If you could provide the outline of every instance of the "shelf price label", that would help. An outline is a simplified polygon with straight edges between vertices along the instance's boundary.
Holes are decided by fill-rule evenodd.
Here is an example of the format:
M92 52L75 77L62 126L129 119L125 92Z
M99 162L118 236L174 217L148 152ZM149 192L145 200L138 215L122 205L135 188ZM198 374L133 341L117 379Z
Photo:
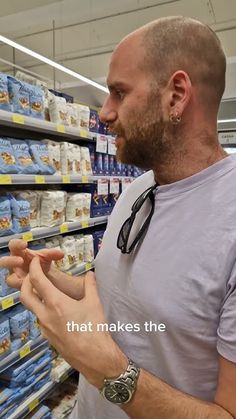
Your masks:
M63 183L71 183L71 180L69 175L63 175L62 178Z
M90 263L86 263L85 268L86 271L88 271L92 269L92 264Z
M20 358L23 358L29 354L30 354L31 351L30 346L31 345L27 345L21 349L19 353Z
M36 175L35 178L35 183L40 184L45 184L45 176L41 175Z
M15 123L21 124L25 124L25 120L24 116L19 114L15 114L13 113L12 117L12 121Z
M65 126L61 124L60 124L58 125L57 126L57 132L64 133L65 133Z
M89 132L88 131L84 129L80 129L80 137L84 138L88 138L89 136Z
M27 232L22 234L22 239L28 242L28 241L32 241L33 240L33 236L32 232Z
M98 134L97 136L96 147L96 152L105 153L107 153L107 138L106 136L102 134Z
M88 183L88 176L82 176L82 183Z
M68 224L64 223L65 224L60 225L60 232L61 234L66 233L69 231Z
M39 404L40 403L39 399L35 398L37 399L35 399L30 403L28 407L29 411L30 412L34 410Z
M0 175L0 184L6 185L8 184L12 184L12 179L11 175Z
M8 298L4 298L2 301L2 308L3 310L7 309L12 306L14 305L14 301L13 297L6 297Z
M89 226L89 222L87 221L82 221L81 224L82 228L88 228Z

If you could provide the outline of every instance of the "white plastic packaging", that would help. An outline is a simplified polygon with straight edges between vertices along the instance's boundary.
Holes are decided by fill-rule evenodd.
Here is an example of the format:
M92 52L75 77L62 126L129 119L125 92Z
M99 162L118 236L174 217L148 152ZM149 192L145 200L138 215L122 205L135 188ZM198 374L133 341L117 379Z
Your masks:
M64 237L61 244L61 248L64 252L65 256L64 257L64 269L67 270L73 267L76 263L76 251L75 240L73 237L67 236L69 237Z
M89 262L91 263L94 259L94 247L93 236L91 235L85 235L84 238L84 262Z
M45 191L42 195L41 204L40 225L50 227L62 224L65 220L66 193L67 192L61 191Z
M80 148L81 152L81 171L83 176L93 175L92 174L92 170L90 154L89 149L88 147L82 147Z
M50 164L55 170L57 174L61 174L61 162L60 147L60 143L54 141L48 140L43 140L43 142L47 144L48 152L49 156Z
M66 221L82 221L83 215L83 211L84 199L83 194L77 193L71 193L67 194L66 214Z

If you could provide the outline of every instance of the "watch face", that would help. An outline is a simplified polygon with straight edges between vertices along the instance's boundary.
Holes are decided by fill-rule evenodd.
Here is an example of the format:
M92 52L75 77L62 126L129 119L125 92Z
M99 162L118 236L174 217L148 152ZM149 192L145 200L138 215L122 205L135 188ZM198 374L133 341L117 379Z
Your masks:
M111 383L105 387L104 391L104 395L107 400L113 403L118 404L122 404L128 402L131 397L131 393L128 389L127 385L119 381Z

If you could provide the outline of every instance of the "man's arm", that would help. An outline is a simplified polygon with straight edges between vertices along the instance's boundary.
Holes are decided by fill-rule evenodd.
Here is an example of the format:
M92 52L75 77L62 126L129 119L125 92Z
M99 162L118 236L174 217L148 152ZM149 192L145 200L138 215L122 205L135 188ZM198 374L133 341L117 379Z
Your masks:
M236 384L236 364L228 361L220 356L220 372L217 391L215 399L215 403L206 402L190 396L171 387L161 380L146 371L141 370L136 391L132 401L121 408L128 414L130 418L139 419L229 419L236 418L236 400L235 396Z

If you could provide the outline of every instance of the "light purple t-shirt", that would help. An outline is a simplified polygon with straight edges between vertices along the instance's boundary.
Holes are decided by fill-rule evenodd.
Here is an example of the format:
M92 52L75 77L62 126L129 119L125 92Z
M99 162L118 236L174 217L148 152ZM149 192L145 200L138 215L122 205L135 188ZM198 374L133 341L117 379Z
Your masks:
M112 336L124 353L145 369L175 388L203 400L213 401L217 383L219 354L232 362L236 362L236 166L236 156L231 155L197 174L183 180L167 185L159 186L155 194L155 211L147 232L141 244L132 255L123 255L116 247L117 237L121 226L130 213L130 209L134 201L143 191L154 183L152 172L148 172L139 178L126 189L120 198L110 218L102 247L96 260L96 274L99 293L109 323L121 322L142 324L151 320L155 323L165 323L166 332L147 332L142 328L140 332L113 332ZM78 401L71 418L86 419L124 419L128 416L118 407L108 402L101 397L97 389L88 384L84 377L80 377ZM142 223L141 219L148 213L150 206L148 201L136 222L133 234L137 232Z

